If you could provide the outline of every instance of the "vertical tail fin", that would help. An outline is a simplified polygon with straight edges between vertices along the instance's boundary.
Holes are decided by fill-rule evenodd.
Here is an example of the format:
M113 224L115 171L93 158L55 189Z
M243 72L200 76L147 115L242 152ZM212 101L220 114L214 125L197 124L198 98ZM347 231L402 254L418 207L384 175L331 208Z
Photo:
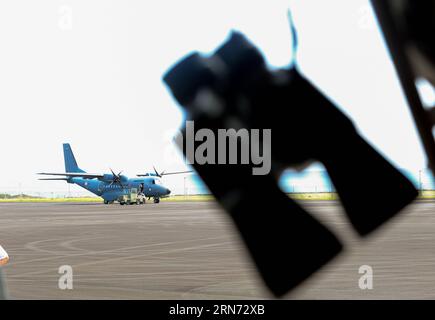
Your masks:
M63 146L64 157L65 165L65 172L70 172L74 173L75 172L80 173L80 172L84 173L85 171L79 168L69 143L64 143Z

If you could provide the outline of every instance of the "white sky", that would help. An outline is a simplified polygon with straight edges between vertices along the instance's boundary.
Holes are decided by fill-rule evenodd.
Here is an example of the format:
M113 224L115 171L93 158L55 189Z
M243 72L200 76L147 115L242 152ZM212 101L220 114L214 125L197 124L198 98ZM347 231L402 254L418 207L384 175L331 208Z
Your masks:
M107 172L111 167L128 175L150 171L153 164L160 170L172 171L185 168L180 154L174 153L170 138L182 122L182 115L160 78L172 64L193 50L210 52L223 42L231 29L241 30L263 50L269 63L276 67L289 65L291 58L291 41L287 18L287 9L290 3L299 38L298 62L303 72L345 110L357 123L362 133L393 162L401 167L415 171L425 167L424 156L392 65L367 1L358 0L228 1L183 0L177 1L49 0L2 1L0 5L0 96L2 151L0 162L0 191L21 189L38 191L67 190L65 182L37 182L36 171L64 171L61 143L70 142L80 166L90 172ZM183 191L183 177L167 178L166 182L171 189L179 192Z

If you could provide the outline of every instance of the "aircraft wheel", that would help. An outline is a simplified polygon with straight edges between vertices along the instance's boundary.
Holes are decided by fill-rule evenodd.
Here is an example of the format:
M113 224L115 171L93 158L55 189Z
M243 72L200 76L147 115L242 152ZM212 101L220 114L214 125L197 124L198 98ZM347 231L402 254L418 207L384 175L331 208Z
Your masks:
M159 203L160 201L160 199L158 198L154 198L154 203Z
M124 205L125 203L124 202L120 202L120 205Z
M105 200L104 199L104 204L109 204L109 201Z

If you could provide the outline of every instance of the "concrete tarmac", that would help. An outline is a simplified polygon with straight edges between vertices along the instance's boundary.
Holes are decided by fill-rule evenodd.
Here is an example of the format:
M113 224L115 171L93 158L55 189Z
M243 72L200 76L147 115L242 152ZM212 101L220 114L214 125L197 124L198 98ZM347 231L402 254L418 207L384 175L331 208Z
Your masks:
M10 262L3 269L10 299L253 299L272 298L261 282L230 220L215 202L165 202L158 204L151 203L141 206L127 206L84 203L0 203L0 244L9 252ZM324 267L305 283L283 298L291 299L435 299L435 201L419 201L410 206L385 227L364 240L357 236L348 223L337 201L302 202L309 211L335 231L346 247L346 251ZM59 268L64 265L71 266L73 273L73 290L60 290L59 285ZM359 286L359 267L369 265L373 271L373 289L362 290Z

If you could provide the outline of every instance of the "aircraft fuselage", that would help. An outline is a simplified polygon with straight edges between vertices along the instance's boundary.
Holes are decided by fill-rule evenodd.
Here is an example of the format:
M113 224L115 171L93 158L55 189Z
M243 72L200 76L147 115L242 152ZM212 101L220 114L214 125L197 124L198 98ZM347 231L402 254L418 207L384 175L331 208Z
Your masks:
M131 188L137 188L138 191L142 191L146 197L161 198L169 195L170 191L162 185L160 181L157 177L135 178L131 178L121 184L117 183L113 183L97 180L99 179L89 179L76 177L72 177L66 182L78 185L83 188L101 197L106 201L115 201L122 195L127 194Z

